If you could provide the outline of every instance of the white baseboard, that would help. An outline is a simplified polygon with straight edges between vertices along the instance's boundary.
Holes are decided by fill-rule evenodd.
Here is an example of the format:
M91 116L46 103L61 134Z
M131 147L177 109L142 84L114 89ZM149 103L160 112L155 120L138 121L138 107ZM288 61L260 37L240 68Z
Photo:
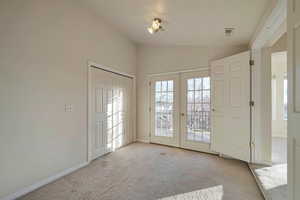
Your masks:
M79 169L88 165L90 163L86 162L65 170L53 176L51 176L45 179L35 183L34 184L27 187L25 187L5 197L1 198L1 200L14 200L37 189L54 181L75 171Z
M150 143L150 140L148 139L140 139L138 137L136 141L139 142L146 143Z

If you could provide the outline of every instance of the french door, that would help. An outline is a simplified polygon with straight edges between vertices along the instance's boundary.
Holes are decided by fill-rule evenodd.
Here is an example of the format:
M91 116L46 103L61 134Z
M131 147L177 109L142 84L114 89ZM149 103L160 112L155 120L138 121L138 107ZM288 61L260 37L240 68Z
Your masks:
M201 151L210 152L211 122L211 113L210 82L209 72L207 70L203 71L194 72L186 73L181 73L181 125L181 141L180 146L184 148Z
M185 73L153 77L151 81L151 142L201 151L210 152L209 148L210 144L210 80L208 71L200 71L202 72Z
M180 87L179 82L179 75L165 75L151 78L151 138L151 142L156 143L179 147L179 91Z
M151 107L150 111L151 115L151 142L211 153L217 153L248 162L250 162L251 153L250 141L251 137L250 126L251 128L250 113L250 67L249 63L250 57L250 52L246 52L212 62L210 71L197 71L173 74L172 75L156 76L151 78Z

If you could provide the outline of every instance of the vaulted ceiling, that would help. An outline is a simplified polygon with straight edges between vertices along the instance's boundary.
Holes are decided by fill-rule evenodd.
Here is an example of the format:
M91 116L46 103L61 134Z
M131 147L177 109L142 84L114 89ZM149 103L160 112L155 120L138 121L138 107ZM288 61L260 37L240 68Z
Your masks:
M133 41L139 44L162 45L218 45L222 46L227 45L243 45L248 44L266 9L271 0L83 0L87 4L99 14L105 21L113 26ZM166 30L153 35L148 34L147 28L155 17L162 18L164 26ZM235 28L234 34L230 37L225 37L224 30L225 27Z

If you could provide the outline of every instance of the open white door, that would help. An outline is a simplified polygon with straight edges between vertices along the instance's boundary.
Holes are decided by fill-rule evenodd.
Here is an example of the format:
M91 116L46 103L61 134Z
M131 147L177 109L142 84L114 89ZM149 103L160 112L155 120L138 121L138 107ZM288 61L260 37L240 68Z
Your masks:
M288 97L288 106L289 104L288 113L288 176L289 200L299 200L300 198L300 136L299 132L300 126L300 61L300 4L299 0L289 0L288 7L288 60Z
M249 105L250 99L250 67L249 63L250 57L250 52L248 51L236 55L212 62L211 67L212 100L212 131L211 148L212 150L231 157L248 162L250 162L250 109Z

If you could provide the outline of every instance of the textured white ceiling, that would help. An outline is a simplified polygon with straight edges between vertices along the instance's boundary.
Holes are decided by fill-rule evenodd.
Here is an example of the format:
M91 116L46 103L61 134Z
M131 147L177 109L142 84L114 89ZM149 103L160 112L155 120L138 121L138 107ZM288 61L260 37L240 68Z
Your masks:
M102 17L106 22L112 25L133 41L140 44L163 45L237 45L248 44L255 30L267 7L270 0L83 0ZM147 32L147 28L154 17L159 17L163 19L166 31L151 35ZM235 31L232 37L225 37L224 32L224 27L234 27Z

